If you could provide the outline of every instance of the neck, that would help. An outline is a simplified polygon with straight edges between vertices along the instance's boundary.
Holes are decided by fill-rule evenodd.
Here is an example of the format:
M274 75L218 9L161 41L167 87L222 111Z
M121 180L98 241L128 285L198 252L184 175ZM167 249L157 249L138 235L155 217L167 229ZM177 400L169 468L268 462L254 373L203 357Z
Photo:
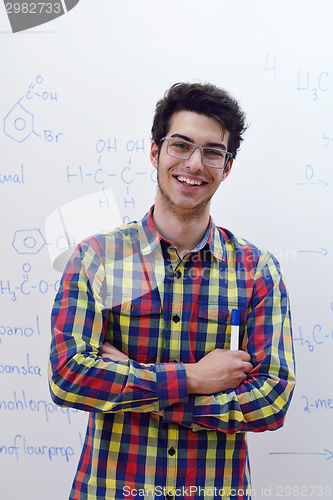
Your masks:
M165 239L171 241L176 246L179 256L182 257L187 253L193 250L200 242L203 238L209 224L209 210L205 213L196 213L178 212L168 209L167 210L160 204L156 202L153 213L153 220L157 229Z

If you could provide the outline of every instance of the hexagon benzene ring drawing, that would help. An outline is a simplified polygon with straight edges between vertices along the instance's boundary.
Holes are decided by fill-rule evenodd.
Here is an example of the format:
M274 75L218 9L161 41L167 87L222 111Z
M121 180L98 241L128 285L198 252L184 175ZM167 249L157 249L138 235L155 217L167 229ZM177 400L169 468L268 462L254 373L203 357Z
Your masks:
M34 120L33 115L24 108L20 103L20 101L18 101L9 112L6 116L4 120L4 133L17 142L21 143L29 137L34 131Z
M46 243L46 242L40 230L38 229L32 229L30 230L19 230L15 231L14 237L12 245L18 254L37 254Z

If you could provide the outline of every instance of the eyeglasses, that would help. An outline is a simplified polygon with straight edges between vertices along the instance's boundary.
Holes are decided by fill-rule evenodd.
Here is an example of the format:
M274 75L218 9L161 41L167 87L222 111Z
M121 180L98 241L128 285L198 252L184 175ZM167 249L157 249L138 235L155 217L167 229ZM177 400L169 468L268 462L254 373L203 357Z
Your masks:
M183 160L189 160L197 149L201 150L202 161L204 165L215 168L224 169L228 162L233 156L233 154L224 150L219 148L205 147L199 146L182 139L170 137L163 137L161 141L167 140L167 154L172 157Z

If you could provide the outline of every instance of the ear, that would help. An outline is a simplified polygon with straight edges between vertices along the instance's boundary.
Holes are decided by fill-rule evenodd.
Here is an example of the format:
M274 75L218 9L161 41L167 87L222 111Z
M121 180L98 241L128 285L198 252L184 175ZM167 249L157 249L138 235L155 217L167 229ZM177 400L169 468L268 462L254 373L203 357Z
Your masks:
M150 151L150 159L152 164L156 169L158 166L158 155L159 155L157 143L156 145L155 141L152 141Z
M232 168L233 163L233 159L232 159L230 160L229 160L223 172L222 179L223 182L228 176L229 175Z

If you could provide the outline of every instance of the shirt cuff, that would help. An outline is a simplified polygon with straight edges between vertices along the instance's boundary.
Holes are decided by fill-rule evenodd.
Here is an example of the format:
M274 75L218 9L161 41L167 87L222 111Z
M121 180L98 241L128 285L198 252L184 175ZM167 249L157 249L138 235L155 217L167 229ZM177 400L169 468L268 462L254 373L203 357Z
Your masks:
M195 395L193 394L188 397L188 403L179 403L165 409L163 417L163 423L167 424L172 422L183 426L189 429L193 426L193 416L195 404Z
M186 403L188 399L188 394L186 372L184 364L180 362L178 363L161 363L155 364L155 369L156 375L159 406L159 411L177 403Z

